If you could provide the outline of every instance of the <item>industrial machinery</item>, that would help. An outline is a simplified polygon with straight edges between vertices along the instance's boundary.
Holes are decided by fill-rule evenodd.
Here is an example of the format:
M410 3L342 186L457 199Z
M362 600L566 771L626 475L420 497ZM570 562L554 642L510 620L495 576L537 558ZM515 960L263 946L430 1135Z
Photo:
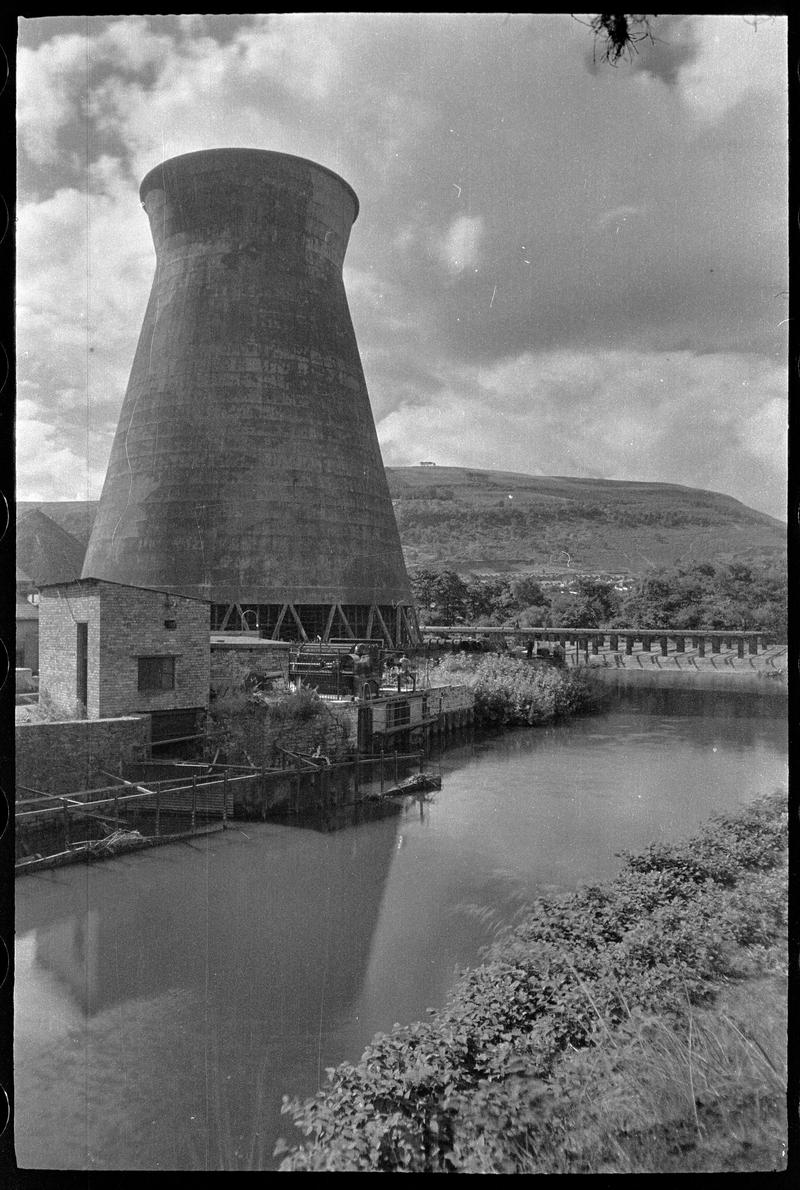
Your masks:
M301 645L290 659L289 668L290 681L316 689L319 694L345 698L371 699L377 696L380 690L384 667L384 651L380 641L359 642L349 641L325 644L321 642Z

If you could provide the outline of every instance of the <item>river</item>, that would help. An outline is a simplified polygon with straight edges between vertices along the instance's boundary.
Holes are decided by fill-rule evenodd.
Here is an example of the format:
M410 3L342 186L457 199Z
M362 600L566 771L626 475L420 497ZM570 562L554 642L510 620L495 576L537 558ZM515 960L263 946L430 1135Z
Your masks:
M411 801L396 815L331 832L273 824L237 823L226 832L97 864L34 874L16 881L15 1126L17 1159L22 1169L270 1169L276 1137L296 1138L290 1119L280 1114L281 1096L311 1094L325 1077L325 1067L356 1058L375 1032L422 1017L428 1007L441 1005L459 967L477 963L496 922L507 921L524 899L612 876L619 868L618 851L690 834L712 815L787 784L786 721L740 714L703 715L631 711L621 708L544 729L523 730L449 750L441 756L442 788L427 805Z

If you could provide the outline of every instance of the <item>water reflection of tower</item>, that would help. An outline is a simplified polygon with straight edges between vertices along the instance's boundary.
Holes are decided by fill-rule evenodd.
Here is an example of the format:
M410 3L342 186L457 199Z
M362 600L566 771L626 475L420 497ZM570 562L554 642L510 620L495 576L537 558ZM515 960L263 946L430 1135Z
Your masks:
M359 995L396 845L397 820L387 819L369 826L327 835L283 829L271 845L221 845L208 866L195 853L151 853L123 863L90 869L88 909L85 877L66 880L57 899L19 901L17 917L17 936L36 931L36 964L55 976L82 1013L91 1017L114 1005L180 988L199 989L227 1015L285 1018L295 1027L318 1016L323 975L327 1001L345 1006Z

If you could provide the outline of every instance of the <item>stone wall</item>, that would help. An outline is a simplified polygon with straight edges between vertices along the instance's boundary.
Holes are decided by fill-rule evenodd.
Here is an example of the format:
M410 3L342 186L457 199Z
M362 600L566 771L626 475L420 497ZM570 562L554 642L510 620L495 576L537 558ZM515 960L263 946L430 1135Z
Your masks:
M470 711L474 709L475 698L473 690L469 687L464 685L450 685L446 686L431 686L428 698L428 714L448 714L458 711Z
M329 716L323 714L312 719L303 721L289 720L268 724L261 732L263 755L266 760L274 760L279 749L302 754L311 754L318 746L322 753L332 759L341 757L350 753L356 745L356 728L337 713Z
M280 673L284 681L288 681L289 673L289 659L293 646L283 642L273 642L260 639L246 638L239 640L222 640L211 636L210 679L212 687L224 684L232 672L237 672L238 666L247 667L255 673L275 675Z
M777 700L788 698L788 678L786 674L767 669L742 669L714 670L710 668L700 669L662 669L654 666L646 669L627 667L598 667L587 668L590 679L616 691L662 689L685 691L708 691L729 693L735 695L758 695Z
M347 717L341 718L327 705L323 703L319 713L307 719L290 716L283 718L269 715L266 708L246 704L238 711L234 709L220 718L219 708L212 703L212 740L211 749L212 755L218 745L232 763L249 763L270 766L280 764L281 750L304 754L313 753L318 746L327 757L336 758L349 754L355 746L357 731ZM229 734L230 742L226 744L225 735L219 730L224 727Z
M341 724L342 729L347 735L351 748L355 748L358 735L358 723L359 703L336 701L338 702L327 704L332 716Z
M118 771L119 762L129 763L140 758L150 738L150 718L146 715L110 719L20 724L15 727L15 772L18 797L28 796L21 786L44 793L69 793L82 789L106 786L111 782L99 770Z

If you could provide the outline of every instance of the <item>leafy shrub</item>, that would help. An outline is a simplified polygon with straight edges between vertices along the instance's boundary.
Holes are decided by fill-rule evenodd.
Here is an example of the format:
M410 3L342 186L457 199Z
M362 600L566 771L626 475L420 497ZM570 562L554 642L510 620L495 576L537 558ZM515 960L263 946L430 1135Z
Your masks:
M215 693L209 708L210 756L219 746L223 749L228 763L245 764L275 763L274 746L287 739L290 750L296 746L293 736L296 729L302 729L303 746L310 752L316 747L334 751L346 744L348 735L346 726L336 719L314 689L301 684L282 693L275 694L262 691L253 686L251 665L231 656L215 672Z
M713 823L693 841L649 848L642 857L628 855L619 877L603 886L589 886L563 898L542 898L530 907L526 919L497 940L486 963L461 977L447 1006L427 1020L377 1036L358 1062L328 1070L328 1085L310 1101L284 1101L284 1108L308 1139L284 1158L282 1170L362 1170L420 1172L556 1172L565 1158L572 1171L587 1172L580 1155L597 1142L598 1119L582 1111L587 1134L576 1133L576 1105L587 1101L587 1083L595 1088L589 1102L599 1103L598 1079L587 1079L575 1056L591 1051L616 1079L631 1066L626 1034L641 1043L642 1022L660 1017L676 1036L723 984L755 970L765 973L764 955L780 955L781 930L785 930L785 875L780 875L787 838L786 797L777 793ZM729 863L722 865L719 855L730 847Z
M300 683L294 688L276 698L254 695L254 700L267 708L269 716L273 721L297 720L303 722L310 720L325 712L324 704L315 689Z
M250 662L232 652L214 656L211 680L211 699L220 704L229 699L238 705L243 705L249 690L248 681L252 668Z
M584 1173L679 1172L774 1169L780 1167L786 1135L785 1072L786 998L777 979L753 981L753 1002L736 1003L736 997L724 994L720 1008L695 1009L678 1020L634 1008L610 1039L596 1038L592 1046L563 1054L546 1084L527 1071L497 1084L484 1083L454 1103L458 1121L450 1160L460 1173Z
M514 725L538 725L585 709L591 701L587 675L582 670L563 670L552 667L534 667L519 659L498 654L474 656L463 653L443 658L437 670L439 676L468 685L475 693L475 720L481 726L496 727Z

